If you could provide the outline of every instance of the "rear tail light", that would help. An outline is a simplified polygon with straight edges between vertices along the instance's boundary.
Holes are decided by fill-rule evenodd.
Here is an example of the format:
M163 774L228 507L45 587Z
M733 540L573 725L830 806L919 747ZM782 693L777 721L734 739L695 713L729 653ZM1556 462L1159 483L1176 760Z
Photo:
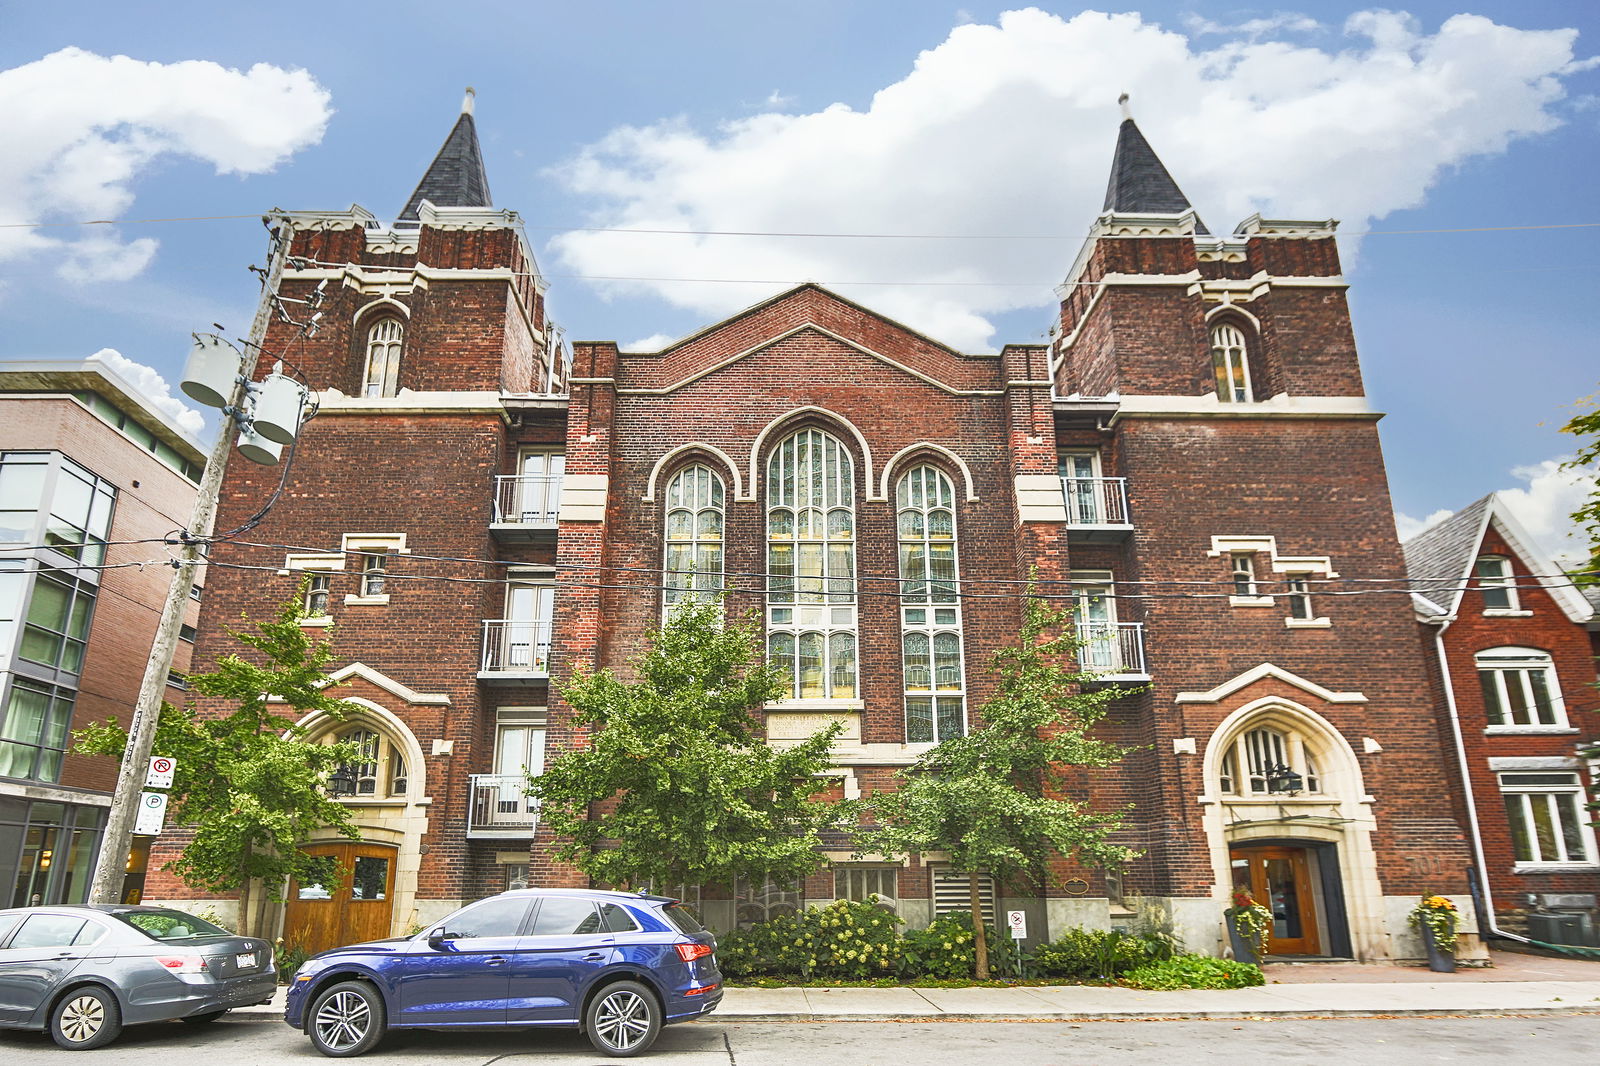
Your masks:
M712 984L700 987L684 990L683 995L687 997L692 996L704 995L713 991L720 987L720 984Z
M682 962L690 962L701 957L710 956L713 952L713 948L709 945L696 942L690 943L679 943L674 946Z
M182 956L156 956L155 961L172 973L185 974L205 973L209 970L204 957L200 956L180 955Z

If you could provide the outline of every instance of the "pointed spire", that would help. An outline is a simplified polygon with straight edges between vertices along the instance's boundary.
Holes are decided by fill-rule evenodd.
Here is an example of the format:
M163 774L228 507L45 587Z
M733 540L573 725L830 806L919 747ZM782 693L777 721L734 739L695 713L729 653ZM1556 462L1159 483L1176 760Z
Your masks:
M1192 205L1172 178L1132 118L1127 92L1118 97L1123 116L1113 160L1103 210L1126 214L1164 214L1177 215L1192 210ZM1209 232L1197 217L1196 232L1202 234Z
M491 206L490 194L474 120L475 89L467 87L460 117L400 214L398 219L416 221L421 201L426 200L437 206Z

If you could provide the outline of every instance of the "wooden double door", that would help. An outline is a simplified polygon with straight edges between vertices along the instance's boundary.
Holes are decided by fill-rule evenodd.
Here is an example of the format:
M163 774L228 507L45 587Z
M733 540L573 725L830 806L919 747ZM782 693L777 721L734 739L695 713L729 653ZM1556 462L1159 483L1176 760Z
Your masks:
M291 884L285 919L284 943L314 953L349 944L389 937L391 931L396 851L394 847L364 842L341 842L307 846L306 852L314 856L330 856L338 864L327 884L301 883L296 879Z
M1230 853L1234 887L1247 889L1256 901L1270 910L1273 917L1267 950L1272 955L1322 955L1311 852L1307 848L1274 845L1232 848Z

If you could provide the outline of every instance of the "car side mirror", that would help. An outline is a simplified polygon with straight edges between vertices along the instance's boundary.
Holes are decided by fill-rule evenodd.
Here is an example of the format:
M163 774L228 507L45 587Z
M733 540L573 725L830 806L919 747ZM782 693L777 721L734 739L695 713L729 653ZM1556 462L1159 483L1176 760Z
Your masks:
M456 938L458 934L448 931L443 927L438 927L428 932L427 943L436 950L442 948L447 942Z

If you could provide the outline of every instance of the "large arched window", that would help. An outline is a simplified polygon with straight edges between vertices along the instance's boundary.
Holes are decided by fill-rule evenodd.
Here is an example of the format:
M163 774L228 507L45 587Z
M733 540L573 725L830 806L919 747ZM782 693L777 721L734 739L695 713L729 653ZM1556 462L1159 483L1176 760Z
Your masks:
M354 797L390 798L405 796L410 785L403 750L388 737L364 724L329 737L330 741L348 742L355 745L359 753L357 761L347 767L354 774Z
M398 375L404 336L404 326L399 318L385 315L373 323L367 334L366 356L361 397L394 397L398 390Z
M1288 792L1321 793L1323 784L1315 752L1300 733L1263 725L1237 734L1224 752L1219 770L1219 791L1228 795L1254 796Z
M1213 326L1210 334L1213 370L1218 400L1224 403L1249 403L1253 398L1248 366L1245 334L1237 325L1225 322Z
M666 586L663 602L668 609L680 601L708 599L721 591L723 574L724 486L719 477L706 465L693 465L679 472L670 481L666 493L665 554Z
M767 475L768 527L768 627L770 660L790 677L792 699L855 699L857 692L857 613L854 568L853 461L838 439L818 429L804 429L783 440L769 457Z
M927 465L914 468L898 481L896 501L901 585L903 657L907 743L930 743L965 733L964 685L953 484L939 469Z

